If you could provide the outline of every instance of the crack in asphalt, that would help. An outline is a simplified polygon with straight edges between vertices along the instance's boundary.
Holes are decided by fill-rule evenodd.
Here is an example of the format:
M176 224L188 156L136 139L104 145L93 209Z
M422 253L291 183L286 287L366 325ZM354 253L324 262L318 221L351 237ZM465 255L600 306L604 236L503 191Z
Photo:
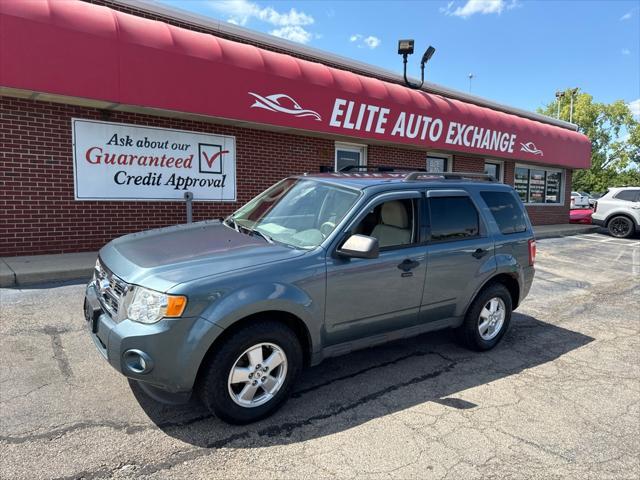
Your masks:
M73 378L73 372L68 358L62 344L61 333L66 333L66 330L62 330L51 326L46 326L43 330L44 333L50 336L53 353L59 369L65 379Z
M140 431L158 428L162 430L170 430L187 426L213 418L213 414L206 414L182 420L153 424L141 424L133 425L122 422L82 422L41 433L21 436L6 436L0 435L0 442L11 444L21 444L33 440L53 440L77 430L105 427L120 431L124 430L128 434L136 433ZM449 362L453 362L453 360L438 352L432 351L419 351L404 355L392 360L371 366L343 376L294 392L290 398L299 398L310 392L329 386L334 383L347 379L351 379L368 372L390 366L411 358L418 358L430 355L436 355Z
M327 419L355 409L365 404L375 400L387 394L409 386L424 382L440 376L453 370L458 362L452 361L443 368L430 372L390 386L364 396L353 402L339 407L324 413L319 414L294 422L287 422L258 430L254 435L270 438L282 435L289 437L297 429L308 426L314 422ZM209 443L204 447L189 450L180 455L175 455L172 459L152 464L148 464L136 471L136 475L150 475L160 471L167 470L176 465L213 454L219 449L227 447L235 441L248 439L252 436L252 432L240 432ZM83 479L89 480L103 478L107 478L121 466L117 466L109 469L102 467L98 470L78 472L69 476L58 477L62 480ZM426 355L426 352L417 352L414 356Z

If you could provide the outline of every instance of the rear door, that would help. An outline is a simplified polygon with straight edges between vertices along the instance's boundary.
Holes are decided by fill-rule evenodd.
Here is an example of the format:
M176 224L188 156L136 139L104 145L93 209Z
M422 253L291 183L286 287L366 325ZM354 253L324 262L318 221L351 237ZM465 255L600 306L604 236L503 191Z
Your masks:
M431 322L451 317L462 315L467 305L478 286L489 278L496 269L494 250L494 243L480 214L479 208L466 190L428 190L427 195L427 233L429 239L427 249L427 270L420 314L421 322Z

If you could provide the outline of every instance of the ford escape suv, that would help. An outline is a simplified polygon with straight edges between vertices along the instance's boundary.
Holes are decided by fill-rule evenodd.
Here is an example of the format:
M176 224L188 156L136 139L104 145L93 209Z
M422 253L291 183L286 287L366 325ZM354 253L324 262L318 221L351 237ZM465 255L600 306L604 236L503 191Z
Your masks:
M171 402L187 400L195 390L208 409L227 422L246 423L268 416L285 401L301 369L327 358L382 343L445 328L454 328L465 345L479 351L491 349L501 340L510 323L511 313L528 293L534 275L535 241L526 211L512 187L467 174L385 173L358 172L305 175L284 179L223 220L207 221L130 234L114 240L100 250L93 279L86 288L84 311L92 339L102 356L118 371L137 382L153 398Z

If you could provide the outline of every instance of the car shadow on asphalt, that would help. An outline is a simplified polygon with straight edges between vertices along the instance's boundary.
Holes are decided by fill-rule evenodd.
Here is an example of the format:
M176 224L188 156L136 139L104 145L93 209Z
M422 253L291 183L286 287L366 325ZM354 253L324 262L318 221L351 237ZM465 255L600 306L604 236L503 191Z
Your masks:
M154 424L168 435L193 445L210 448L251 448L295 443L347 430L374 419L429 402L435 402L446 408L467 410L479 407L476 402L463 398L467 390L505 378L552 361L591 342L594 338L514 312L510 329L500 344L492 351L480 353L467 350L457 345L452 331L431 333L327 360L318 366L306 369L288 402L271 417L253 424L242 426L229 425L215 418L194 398L186 405L174 406L162 404L148 397L135 382L130 382L131 389L139 404Z

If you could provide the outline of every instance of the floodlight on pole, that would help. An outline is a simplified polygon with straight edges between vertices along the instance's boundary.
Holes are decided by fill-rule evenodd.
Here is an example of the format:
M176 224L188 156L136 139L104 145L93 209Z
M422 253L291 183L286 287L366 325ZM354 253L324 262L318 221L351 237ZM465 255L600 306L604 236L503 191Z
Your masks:
M422 56L420 65L421 71L421 84L414 84L409 81L407 77L407 62L408 56L414 53L414 39L406 39L404 40L399 40L398 45L398 54L402 55L403 59L403 68L405 84L409 87L415 89L420 89L424 83L424 71L426 63L428 62L435 52L435 47L429 46Z
M560 109L561 99L565 96L565 92L561 91L556 91L555 96L556 96L557 108L557 119L560 119Z

